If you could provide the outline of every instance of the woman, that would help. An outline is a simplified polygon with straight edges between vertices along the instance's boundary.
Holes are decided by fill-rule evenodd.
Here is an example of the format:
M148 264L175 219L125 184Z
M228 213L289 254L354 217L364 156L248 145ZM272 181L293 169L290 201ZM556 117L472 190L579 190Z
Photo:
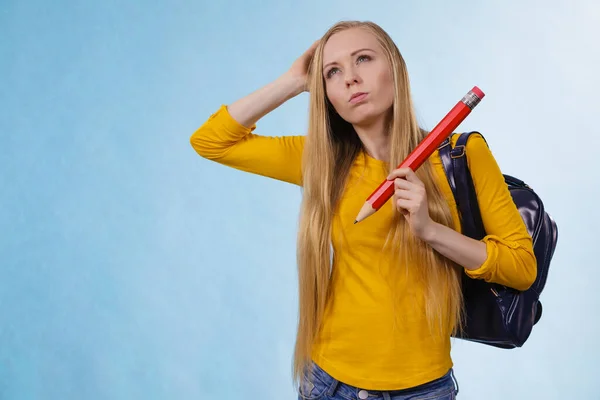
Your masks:
M470 139L467 153L487 234L480 242L462 235L456 206L437 152L416 171L395 168L428 133L419 128L413 110L406 64L394 43L380 27L370 22L342 22L333 26L279 78L253 93L217 111L191 136L191 144L200 156L228 166L302 186L303 191L297 248L299 277L299 317L293 373L301 399L411 398L454 399L458 388L453 381L450 338L462 325L461 272L473 278L496 282L522 290L532 285L537 270L531 239L507 189L498 166L481 136ZM310 92L309 127L307 136L266 137L253 133L259 119L289 99L306 90ZM395 195L388 205L357 225L353 221L367 197L386 178L395 180Z

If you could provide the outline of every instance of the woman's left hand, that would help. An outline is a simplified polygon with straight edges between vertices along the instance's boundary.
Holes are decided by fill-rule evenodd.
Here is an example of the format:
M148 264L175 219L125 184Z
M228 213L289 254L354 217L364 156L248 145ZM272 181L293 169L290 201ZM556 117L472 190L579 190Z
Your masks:
M395 189L394 196L394 204L398 211L402 213L408 222L413 234L419 238L424 239L434 226L434 222L430 217L428 209L427 195L424 184L410 168L400 168L395 170L386 178L390 180L394 179L394 185Z

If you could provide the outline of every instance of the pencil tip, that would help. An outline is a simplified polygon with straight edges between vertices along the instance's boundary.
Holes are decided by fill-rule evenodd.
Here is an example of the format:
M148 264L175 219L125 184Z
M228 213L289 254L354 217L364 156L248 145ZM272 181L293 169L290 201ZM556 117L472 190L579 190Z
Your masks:
M354 223L355 224L359 221L355 220Z

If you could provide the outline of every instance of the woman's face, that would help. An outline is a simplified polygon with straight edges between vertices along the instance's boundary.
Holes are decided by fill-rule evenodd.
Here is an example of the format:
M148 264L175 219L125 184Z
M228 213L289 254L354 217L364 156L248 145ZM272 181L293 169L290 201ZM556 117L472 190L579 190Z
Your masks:
M327 97L341 117L353 125L369 125L385 116L393 103L394 97L394 85L390 66L384 53L375 36L367 30L359 28L353 28L336 33L329 38L323 49L323 73Z

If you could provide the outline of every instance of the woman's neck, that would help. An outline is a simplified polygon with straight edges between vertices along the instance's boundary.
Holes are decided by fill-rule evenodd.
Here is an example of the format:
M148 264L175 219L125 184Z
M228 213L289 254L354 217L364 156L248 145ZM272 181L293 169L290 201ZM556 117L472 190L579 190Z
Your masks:
M389 162L390 151L389 153L390 138L388 126L382 118L380 120L369 125L354 125L354 128L362 143L368 155L373 158L387 162Z

